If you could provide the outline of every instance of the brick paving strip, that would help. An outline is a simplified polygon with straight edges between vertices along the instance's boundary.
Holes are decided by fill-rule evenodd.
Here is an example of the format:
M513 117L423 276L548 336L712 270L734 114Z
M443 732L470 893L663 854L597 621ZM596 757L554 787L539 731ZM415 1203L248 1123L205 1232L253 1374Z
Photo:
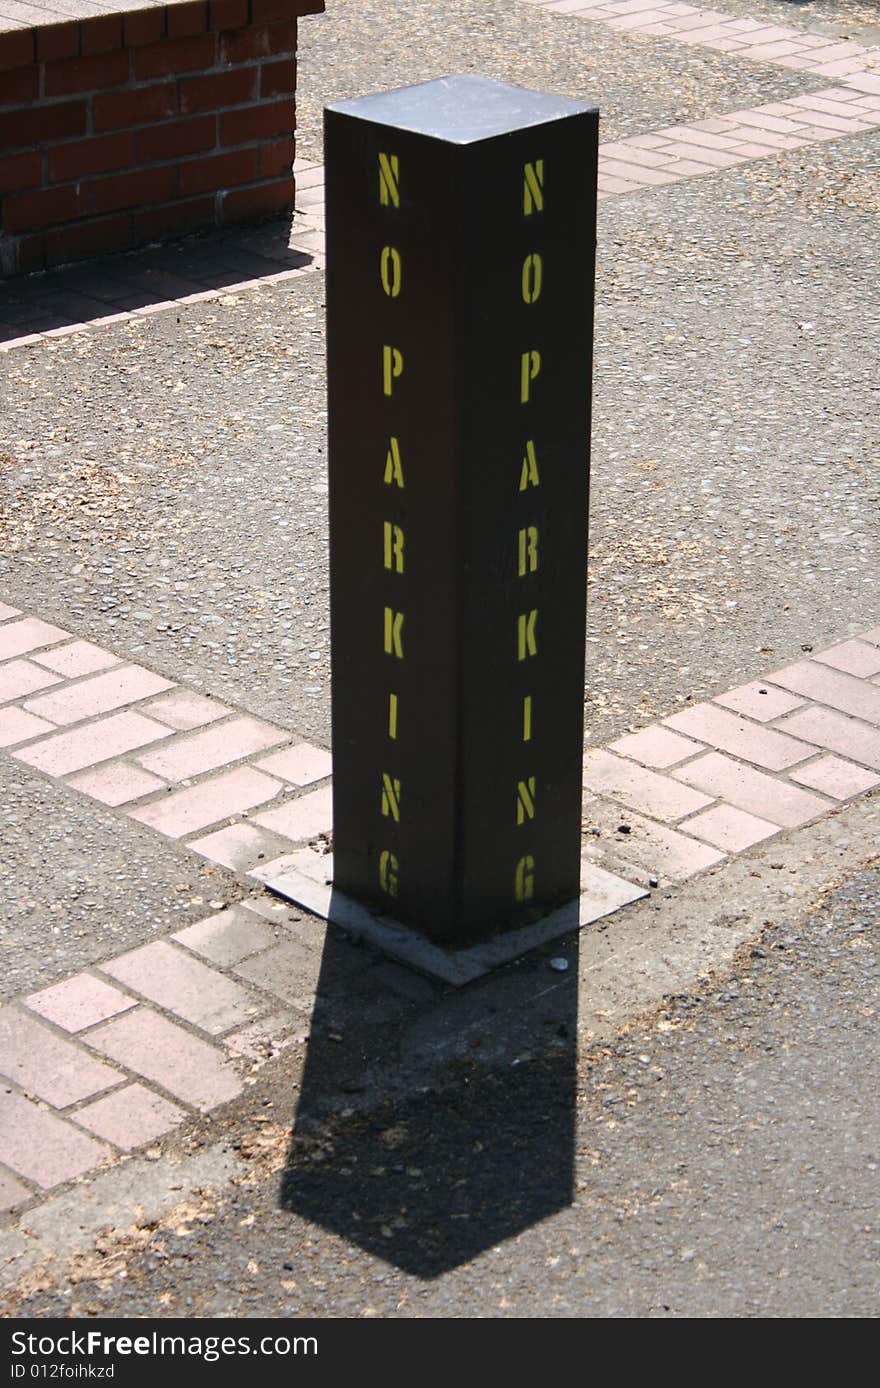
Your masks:
M749 18L737 18L723 12L665 0L523 0L547 11L604 23L621 31L666 37L681 42L806 72L816 76L847 80L864 92L880 94L880 49L868 48L853 42L834 39Z
M599 146L599 200L710 173L746 162L880 127L880 49L831 40L824 36L663 0L522 0L551 12L612 26L622 32L663 37L801 71L816 78L833 79L837 85L711 119L648 132ZM239 281L220 266L218 288L194 282L212 273L193 264L186 278L162 268L138 273L139 257L116 258L109 266L75 271L70 290L56 306L71 320L46 330L28 327L35 312L23 289L18 303L14 285L9 288L9 303L0 312L0 328L18 334L0 342L1 352L207 300L271 285L324 267L324 168L319 163L295 161L296 211L284 263L266 254L246 257L261 273ZM132 309L124 306L125 295L149 282L162 281L166 295ZM42 293L40 315L44 318L52 300L51 290ZM94 317L94 300L105 302L108 311ZM304 257L304 263L290 267L290 252ZM243 253L232 244L230 265Z
M260 890L243 902L0 1008L0 1211L13 1210L241 1094L253 1068L307 1031L320 965L322 932ZM324 839L331 831L330 752L178 684L47 622L0 603L0 743L8 755L259 884L293 864L322 881L330 870ZM678 884L769 838L828 814L841 804L880 786L880 630L879 626L757 680L688 707L585 754L585 859L644 887Z

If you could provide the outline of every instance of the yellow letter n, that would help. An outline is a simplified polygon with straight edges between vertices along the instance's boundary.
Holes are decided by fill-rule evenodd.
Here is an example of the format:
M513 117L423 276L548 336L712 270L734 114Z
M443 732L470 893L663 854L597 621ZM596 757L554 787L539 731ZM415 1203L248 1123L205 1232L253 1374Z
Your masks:
M382 205L399 208L400 204L399 183L399 160L397 155L390 155L379 152L379 198Z
M524 215L530 215L535 211L539 212L543 210L544 202L543 188L544 178L544 163L542 159L524 165L523 200L523 207Z
M517 783L517 797L516 820L517 825L521 825L528 819L534 819L535 813L536 778L532 776Z
M401 783L399 778L393 778L386 772L382 772L382 781L381 810L383 817L390 817L396 822L400 822L400 807Z

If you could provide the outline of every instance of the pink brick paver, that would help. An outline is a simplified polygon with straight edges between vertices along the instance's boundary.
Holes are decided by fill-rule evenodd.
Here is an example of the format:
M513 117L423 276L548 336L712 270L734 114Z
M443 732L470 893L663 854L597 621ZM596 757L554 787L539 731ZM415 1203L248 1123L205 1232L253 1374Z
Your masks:
M641 811L662 821L674 821L709 805L711 798L694 792L682 794L682 787L667 777L635 765L601 748L596 748L584 756L584 782L588 790Z
M688 832L730 853L738 853L780 831L778 825L728 805L718 805L687 820L684 826Z
M860 91L874 95L880 95L880 74L876 75L868 73L854 73L846 79L848 85Z
M170 837L176 838L199 830L265 803L275 797L282 788L282 783L248 767L241 767L210 778L193 787L171 793L156 802L130 812L130 817Z
M673 829L660 825L637 814L629 813L626 818L631 832L614 841L615 858L646 873L675 881L682 881L722 861L725 855L712 847ZM585 849L588 855L594 856L594 851L588 839ZM604 856L597 851L595 856Z
M725 130L727 134L755 148L763 148L763 157L785 150L797 150L811 139L801 132L800 138L782 135L755 126L747 121L737 125L733 117L729 117ZM740 119L746 113L738 113Z
M857 678L811 660L799 662L767 676L772 682L821 703L874 724L880 725L880 689Z
M8 1172L0 1171L0 1213L6 1212L30 1199L32 1192Z
M829 802L787 783L755 770L719 753L709 753L671 774L700 789L738 808L783 827L796 827L828 811Z
M80 974L26 997L24 1001L27 1007L68 1032L77 1032L121 1013L136 1005L136 1000L88 974Z
M137 767L124 762L116 762L75 776L67 781L68 786L90 796L111 807L117 807L161 790L167 783Z
M298 786L306 786L329 776L332 771L332 756L330 752L306 743L300 743L292 747L282 750L256 762L258 768Z
M670 172L679 175L684 172L691 173L707 173L719 169L729 168L745 161L735 149L728 151L709 147L696 132L691 140L680 136L675 142L664 146L662 151L676 155L676 162L670 166ZM697 167L693 167L693 161L697 162Z
M66 775L140 747L169 735L167 728L134 712L128 711L97 720L77 729L46 738L13 755L18 759L54 777Z
M221 911L175 933L172 938L189 949L222 966L234 965L276 943L276 932L272 926L244 907L235 906Z
M309 950L296 940L287 940L264 953L250 958L237 965L235 971L241 977L306 1013L310 1013L321 970L322 954L319 949Z
M37 690L58 682L59 676L42 669L37 665L22 658L0 666L0 704L23 697Z
M34 698L25 705L26 710L60 725L67 725L111 711L173 686L172 682L143 667L135 665L125 665L61 690Z
M704 743L770 770L779 771L801 762L816 752L815 747L768 728L757 726L712 703L701 703L664 719L664 725Z
M743 19L735 19L728 13L685 5L665 4L660 0L626 0L622 3L599 3L593 0L529 0L548 11L581 16L602 22L618 30L669 37L680 43L737 51L738 55L757 61L795 67L827 74L859 72L871 58L873 51L853 42L839 42L800 30Z
M187 731L206 725L232 713L231 709L208 697L184 688L178 688L153 700L144 707L144 712L178 730Z
M822 652L814 654L812 659L835 669L862 678L868 678L880 672L880 649L873 645L855 639L841 643Z
M668 128L660 133L675 141L675 145L662 147L660 153L668 158L667 150L685 143L685 152L695 153L697 150L690 150L690 146L707 149L714 149L724 153L735 152L738 146L737 140L730 136L710 132L695 126L676 126Z
M15 705L0 709L0 748L11 747L52 730L53 725L45 720L24 712Z
M642 25L652 25L669 21L672 17L661 7L637 3L632 6L630 11L625 11L619 6L605 6L602 13L607 16L606 22L613 27L629 28Z
M647 186L658 186L676 182L678 177L673 170L669 172L655 168L650 168L643 165L604 158L599 160L599 173L601 177L616 177Z
M629 757L646 766L656 769L665 769L705 750L704 746L658 725L653 725L635 733L626 735L609 744L610 750Z
M654 167L659 168L668 167L673 161L672 156L649 149L643 148L632 139L625 142L611 142L602 146L603 154L609 158L620 159L646 167Z
M80 1047L54 1033L49 1027L8 1005L0 1011L0 1073L35 1097L61 1108L104 1090L117 1083L123 1078L116 1070L96 1060Z
M756 60L770 60L795 54L802 54L806 51L800 41L795 40L780 40L743 46L740 51L740 55Z
M136 1083L76 1111L73 1117L77 1123L99 1137L126 1151L142 1146L155 1140L183 1122L189 1115L175 1103Z
M809 123L809 129L813 131L824 129L841 133L854 133L872 128L874 122L860 118L856 113L846 117L842 117L820 109L804 110L803 115Z
M214 1036L252 1019L260 1009L249 991L185 952L164 941L155 941L120 956L101 965L100 970L180 1018Z
M706 160L690 158L685 154L679 153L676 163L673 167L675 172L680 176L702 175L717 172L717 167L707 158L710 152L706 150ZM690 152L696 154L700 151L694 150Z
M0 660L6 660L69 638L70 633L37 618L27 617L4 625L0 629Z
M760 680L756 680L714 697L713 702L742 715L761 722L769 722L803 705L804 700L778 689L773 688Z
M68 678L73 678L88 675L120 663L120 658L98 646L84 640L76 640L70 644L44 653L35 657L40 663L55 672Z
M268 812L253 817L254 823L295 841L315 836L332 828L332 789L328 786L309 793Z
M813 706L793 714L779 725L798 735L809 735L811 740L820 747L840 754L874 770L880 770L880 731L871 725L832 710Z
M642 184L612 176L600 174L597 179L599 194L606 194L623 193L643 188Z
M237 823L197 840L190 840L187 845L189 849L214 862L238 872L247 873L264 861L269 861L284 851L284 843L280 838L246 823Z
M846 120L855 117L870 124L876 122L876 112L864 104L866 98L854 92L831 88L827 93L814 93L789 99L790 105L804 108L809 113L821 112Z
M845 800L864 793L880 785L880 776L863 768L833 756L826 756L791 774L791 779L838 800Z
M88 1034L88 1043L100 1052L161 1087L183 1102L205 1112L236 1097L242 1090L242 1083L222 1051L147 1007L141 1007L101 1026Z
M20 610L2 603L0 603L0 622L6 621L14 617L21 615Z
M221 724L187 736L177 737L165 747L138 757L136 761L147 770L172 781L182 781L240 760L288 739L288 733L276 727L248 717L237 717Z
M860 639L871 643L880 647L880 627L877 627L868 632L862 633Z
M0 1160L19 1175L46 1190L72 1179L96 1167L110 1155L109 1149L62 1119L48 1112L26 1098L0 1089Z

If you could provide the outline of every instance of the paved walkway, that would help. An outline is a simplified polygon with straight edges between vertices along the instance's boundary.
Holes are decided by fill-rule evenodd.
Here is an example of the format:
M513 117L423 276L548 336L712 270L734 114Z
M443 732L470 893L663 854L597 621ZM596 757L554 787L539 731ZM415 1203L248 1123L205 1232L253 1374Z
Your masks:
M610 4L592 0L522 0L553 12L575 16L634 34L655 35L803 72L823 81L815 91L690 124L674 125L600 145L599 199L675 182L880 127L880 50L852 42L833 42L820 35L679 3L656 3L652 0L621 0ZM277 225L204 238L201 246L188 243L114 258L99 268L75 267L46 276L34 276L0 287L0 352L102 326L277 282L324 266L323 167L314 161L298 160L294 166L297 187L296 210L289 236Z
M147 1145L197 1112L206 1112L242 1093L234 1057L268 1058L307 1026L315 1001L322 937L262 894L31 995L0 1011L0 1075L13 1086L0 1099L0 1208L14 1207L105 1162L113 1153ZM322 881L332 826L329 752L294 739L290 733L176 684L41 619L0 604L0 743L12 757L176 841L202 858L258 881L275 878L292 865ZM880 627L585 754L585 887L593 864L655 889L685 880L767 839L807 824L880 785Z
M91 639L91 632L0 602L0 753L71 793L142 826L201 862L230 871L245 885L246 899L144 945L112 955L6 1005L0 1012L0 1211L30 1213L41 1200L221 1108L243 1094L262 1064L306 1036L321 968L321 936L259 885L293 859L320 877L327 869L332 764L329 752L283 726L189 688ZM665 714L646 727L589 750L585 758L584 859L628 880L665 894L772 840L783 854L798 829L820 822L880 785L880 627L873 627L696 703ZM790 69L816 80L815 91L621 138L601 147L600 198L609 199L730 169L820 143L845 141L880 127L880 49L682 4L522 0L624 33L673 41ZM67 336L311 273L323 266L323 167L306 159L297 165L297 212L290 238L271 225L11 283L0 288L0 350L19 352ZM352 971L369 965L351 952Z

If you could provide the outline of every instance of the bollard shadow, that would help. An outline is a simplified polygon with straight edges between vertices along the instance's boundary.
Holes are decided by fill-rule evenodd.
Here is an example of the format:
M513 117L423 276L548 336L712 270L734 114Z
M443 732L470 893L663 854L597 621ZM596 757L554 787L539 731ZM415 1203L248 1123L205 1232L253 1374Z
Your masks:
M456 990L356 946L334 926L328 926L290 1149L280 1185L282 1206L408 1273L433 1279L571 1204L574 1172L578 974L577 903L572 904L572 932L517 962ZM555 971L549 960L565 958L567 971Z
M104 256L98 259L0 281L0 342L100 321L117 314L163 308L199 295L274 276L285 270L311 268L319 258L312 251L295 248L297 225L288 215L257 226L242 226L223 231L206 231L169 244Z

